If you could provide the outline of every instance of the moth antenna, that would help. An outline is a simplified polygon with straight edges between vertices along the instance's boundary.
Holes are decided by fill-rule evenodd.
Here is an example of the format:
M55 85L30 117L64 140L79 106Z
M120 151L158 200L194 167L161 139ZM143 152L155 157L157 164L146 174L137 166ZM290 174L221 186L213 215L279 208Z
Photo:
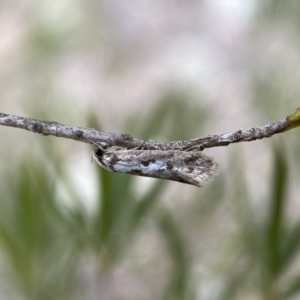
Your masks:
M104 152L106 150L104 148L92 140L88 138L85 137L86 139L87 140L96 146Z
M145 141L143 141L140 145L134 148L127 149L130 150L137 150L142 147L145 143Z

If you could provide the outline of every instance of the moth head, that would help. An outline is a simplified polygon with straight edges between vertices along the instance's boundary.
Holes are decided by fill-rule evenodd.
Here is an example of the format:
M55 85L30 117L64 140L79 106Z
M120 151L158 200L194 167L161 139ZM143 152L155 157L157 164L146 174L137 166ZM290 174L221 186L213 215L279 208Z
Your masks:
M98 160L102 158L104 151L103 149L99 148L96 149L91 152L91 163L94 160L98 161Z
M96 160L98 162L102 157L105 150L97 143L93 141L88 138L86 138L88 141L97 146L97 149L93 150L91 153L91 162L92 164L93 160Z
M101 158L103 156L104 150L100 148L98 148L93 151L93 155L98 158Z

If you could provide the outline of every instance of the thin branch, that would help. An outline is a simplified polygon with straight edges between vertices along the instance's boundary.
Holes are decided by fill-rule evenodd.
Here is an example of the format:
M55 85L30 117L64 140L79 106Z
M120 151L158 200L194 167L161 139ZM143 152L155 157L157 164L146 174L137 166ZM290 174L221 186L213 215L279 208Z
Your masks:
M141 146L141 149L158 150L187 150L194 149L202 150L206 148L221 146L226 146L232 143L251 141L270 137L275 134L284 132L293 128L300 126L300 106L297 110L290 115L279 121L261 126L247 129L242 129L229 133L218 135L208 135L204 137L183 141L175 141L168 143L161 143L151 140L145 141L134 138L128 134L107 133L99 131L95 129L76 127L65 125L55 122L43 121L0 113L0 125L15 127L44 135L50 135L58 137L62 137L88 143L96 142L100 144L104 147L117 146L125 147L129 149Z

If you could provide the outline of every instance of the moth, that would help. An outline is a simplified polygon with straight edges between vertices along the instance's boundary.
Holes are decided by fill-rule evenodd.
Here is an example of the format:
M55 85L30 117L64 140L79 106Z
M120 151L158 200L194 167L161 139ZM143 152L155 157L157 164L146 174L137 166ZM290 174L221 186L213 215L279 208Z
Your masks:
M193 185L198 187L202 187L204 183L209 182L213 176L217 174L217 170L218 166L214 159L198 152L171 150L146 150L137 148L122 150L117 150L112 148L106 149L103 148L95 142L91 141L94 144L99 147L92 152L92 157L99 165L108 170L114 172L118 172L140 176L171 180Z

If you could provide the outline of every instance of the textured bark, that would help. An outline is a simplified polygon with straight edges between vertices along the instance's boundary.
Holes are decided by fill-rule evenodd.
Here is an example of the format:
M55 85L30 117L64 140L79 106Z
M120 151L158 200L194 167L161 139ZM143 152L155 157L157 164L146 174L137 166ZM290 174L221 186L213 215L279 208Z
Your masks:
M275 134L283 132L291 129L300 126L300 106L295 112L283 119L277 122L267 124L262 126L246 129L242 129L229 133L217 135L211 135L184 141L175 141L168 143L161 143L151 140L146 141L134 138L128 134L122 134L101 132L95 129L69 126L55 122L38 120L0 113L0 125L15 127L44 135L49 135L67 138L82 142L90 143L94 142L99 144L103 147L118 146L129 148L141 147L139 149L152 150L177 150L181 151L194 150L202 150L206 148L221 146L226 146L232 143L251 141L270 137Z

